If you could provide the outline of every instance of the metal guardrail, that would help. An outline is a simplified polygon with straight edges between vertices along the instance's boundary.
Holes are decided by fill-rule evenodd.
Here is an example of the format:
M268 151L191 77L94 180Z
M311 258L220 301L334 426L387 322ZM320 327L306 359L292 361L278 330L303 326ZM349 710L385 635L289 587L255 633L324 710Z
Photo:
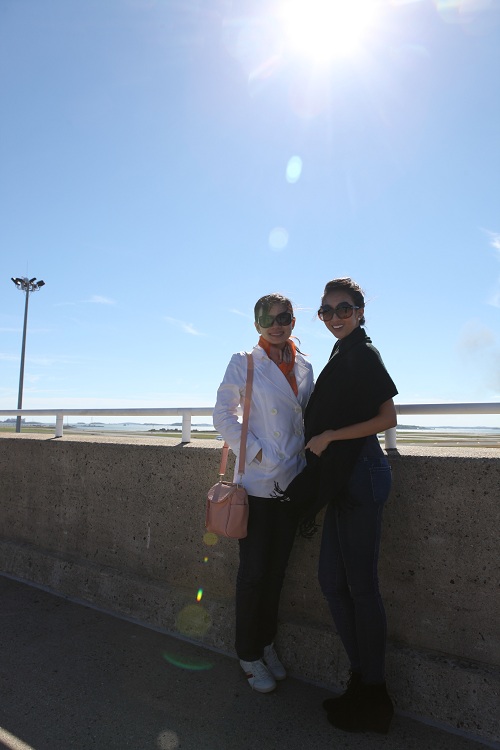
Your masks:
M395 404L396 411L397 415L440 415L491 414L500 414L500 402L473 403L415 404ZM397 449L396 427L385 431L385 450Z
M90 416L94 417L109 416L149 416L182 416L182 442L189 442L191 438L191 419L195 416L212 416L213 407L175 407L171 408L101 409L26 409L0 410L0 416L14 417L21 416L56 416L55 437L62 437L64 416ZM500 402L491 402L487 403L458 403L436 404L396 404L396 411L398 415L417 415L484 414L500 414ZM385 431L385 450L397 448L396 427Z
M63 437L63 421L66 416L89 416L93 417L110 416L146 416L150 417L155 416L182 416L182 442L189 442L191 437L191 417L196 416L212 416L213 407L179 407L175 408L97 409L42 409L0 410L0 415L7 415L13 417L18 415L25 416L56 416L55 437Z

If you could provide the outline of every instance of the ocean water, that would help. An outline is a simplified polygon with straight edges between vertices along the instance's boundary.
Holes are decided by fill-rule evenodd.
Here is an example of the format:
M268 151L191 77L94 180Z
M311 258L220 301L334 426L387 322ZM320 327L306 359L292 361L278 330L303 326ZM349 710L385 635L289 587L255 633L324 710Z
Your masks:
M477 426L473 427L467 426L460 427L454 426L427 426L423 427L417 426L398 426L397 431L402 433L407 432L415 432L420 431L430 433L437 432L441 433L444 432L452 434L455 433L464 433L472 435L476 434L479 435L489 434L491 433L500 435L500 427L483 427Z
M68 418L64 423L64 430L79 432L92 432L149 433L155 433L173 430L182 431L182 422L164 423L149 423L127 422L116 423L104 422L77 422ZM397 428L398 433L403 439L406 434L420 435L431 439L433 435L447 436L450 440L454 435L469 436L472 440L475 436L479 440L484 437L494 438L500 441L500 427L468 426L430 426L402 425ZM211 422L203 422L201 423L192 423L191 429L195 436L197 432L216 432ZM55 422L45 422L28 420L22 423L24 427L31 427L42 426L48 428L55 429ZM14 420L4 420L0 425L12 425Z
M402 425L397 428L397 445L408 445L451 446L500 448L500 427L490 427L478 426L470 427L442 426L422 427L411 425ZM180 422L166 424L162 423L148 423L126 422L117 423L93 422L74 422L68 418L64 424L64 434L112 434L124 436L141 434L160 437L171 430L176 430L175 435L181 438L182 426ZM193 423L191 429L192 439L203 433L217 434L210 422ZM32 431L39 427L44 427L55 431L55 422L26 421L21 429L28 428ZM6 419L2 424L13 429L15 425ZM383 434L378 437L384 446ZM221 440L220 434L216 438Z
M64 423L64 429L74 429L80 431L96 431L111 432L115 431L124 432L144 432L174 429L180 431L182 430L182 423L167 424L163 423L144 423L146 424L129 422L119 423L103 423L99 422L83 423L77 423L69 421ZM196 424L192 423L191 427L192 431L215 432L213 425L209 423Z

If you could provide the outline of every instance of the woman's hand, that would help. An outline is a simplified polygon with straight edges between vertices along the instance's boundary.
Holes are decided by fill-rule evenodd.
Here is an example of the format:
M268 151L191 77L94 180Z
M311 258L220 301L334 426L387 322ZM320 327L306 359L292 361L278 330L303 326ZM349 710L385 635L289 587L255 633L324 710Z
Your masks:
M320 434L312 437L304 447L319 457L328 446L333 439L334 430L328 430Z
M327 430L320 434L310 439L305 448L310 450L319 457L329 444L334 441L347 440L361 438L387 430L397 425L397 418L396 411L393 400L389 398L386 402L382 403L376 416L364 422L357 423L334 430Z

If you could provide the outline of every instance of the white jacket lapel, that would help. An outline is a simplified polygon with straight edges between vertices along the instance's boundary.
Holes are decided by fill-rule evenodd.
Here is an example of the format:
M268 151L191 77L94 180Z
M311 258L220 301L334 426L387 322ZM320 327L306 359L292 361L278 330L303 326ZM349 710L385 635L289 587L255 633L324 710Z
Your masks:
M297 400L286 378L276 365L270 359L261 347L256 346L252 352L254 359L255 369L259 372L260 376L264 378L280 391L283 395L295 402ZM303 373L300 374L303 378Z

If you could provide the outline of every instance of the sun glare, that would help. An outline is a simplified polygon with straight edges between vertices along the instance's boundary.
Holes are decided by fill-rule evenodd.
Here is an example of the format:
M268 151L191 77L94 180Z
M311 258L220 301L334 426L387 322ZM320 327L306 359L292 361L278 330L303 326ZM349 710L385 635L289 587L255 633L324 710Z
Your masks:
M281 17L289 43L293 50L319 62L329 61L336 56L354 54L360 49L360 44L375 16L376 4L375 0L287 0L281 8Z

